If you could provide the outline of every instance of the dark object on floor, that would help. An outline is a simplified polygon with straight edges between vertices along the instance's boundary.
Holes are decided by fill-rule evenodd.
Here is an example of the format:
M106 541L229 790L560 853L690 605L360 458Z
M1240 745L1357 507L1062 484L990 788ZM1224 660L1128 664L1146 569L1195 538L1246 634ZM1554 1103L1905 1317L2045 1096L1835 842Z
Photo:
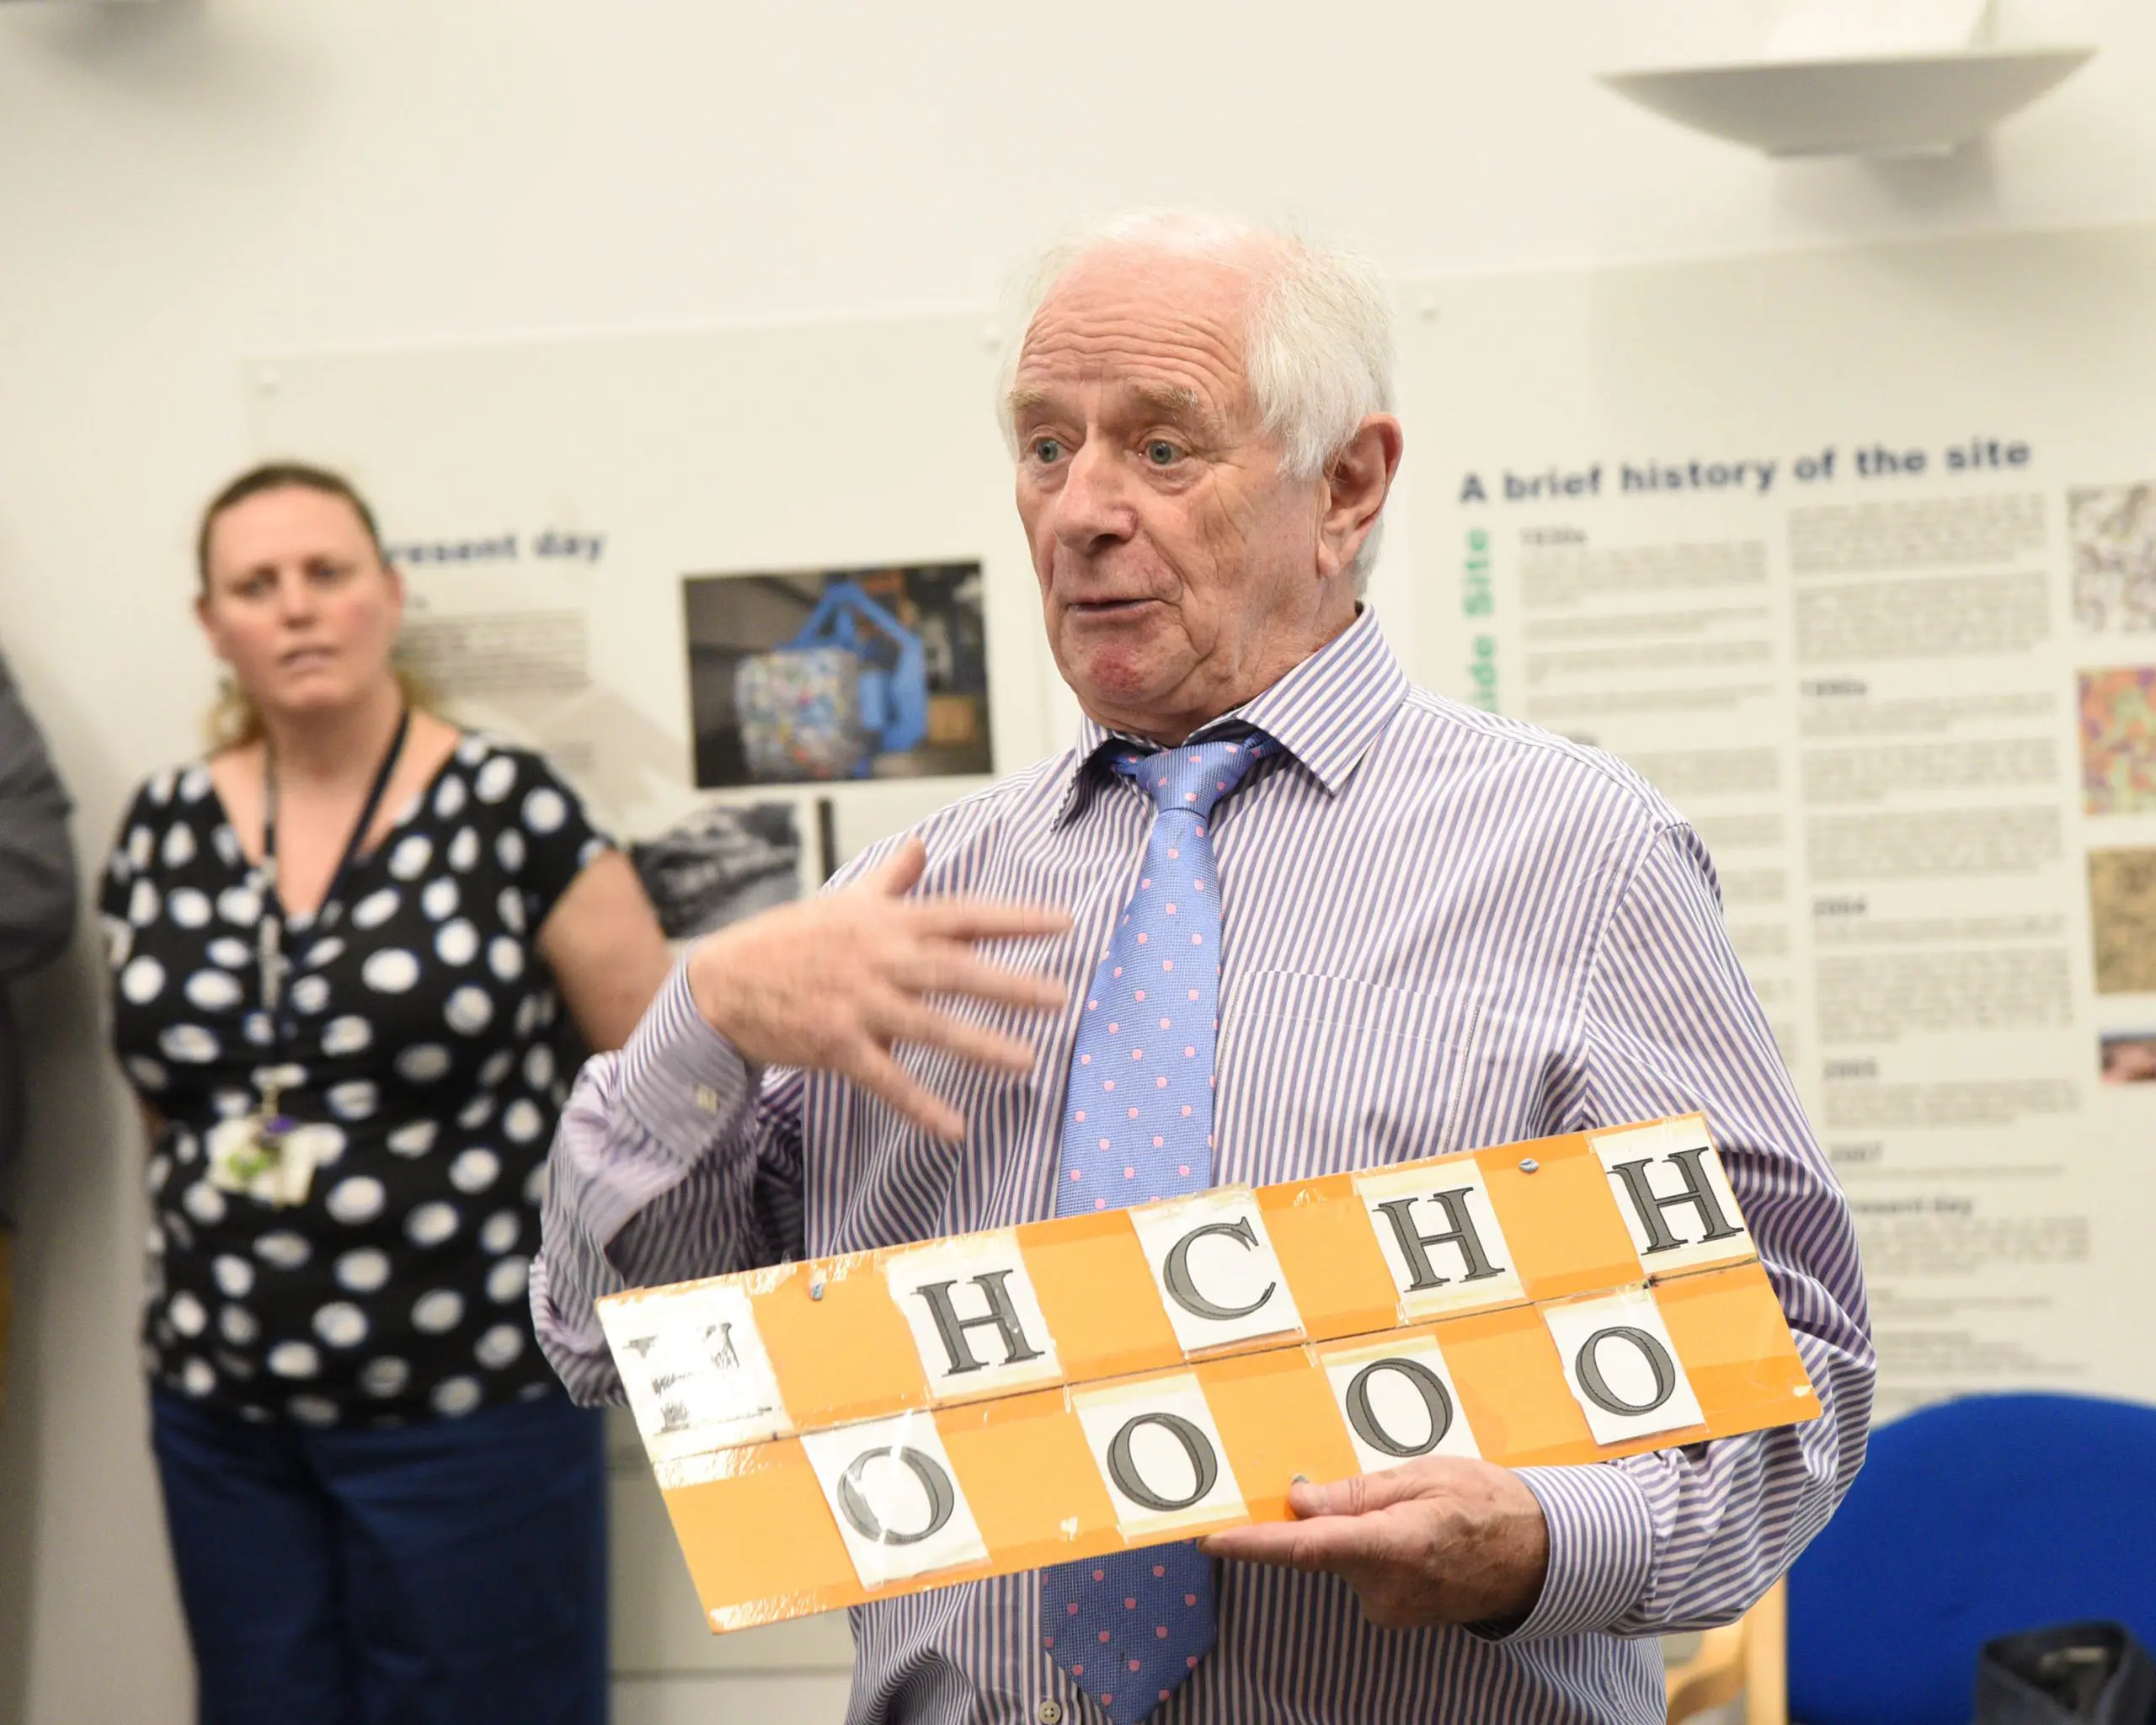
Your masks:
M1868 1461L1838 1514L1794 1566L1790 1594L1790 1712L1809 1725L1969 1725L1972 1682L1984 1644L2038 1625L2101 1620L2121 1625L2146 1645L2156 1645L2156 1407L2074 1396L2013 1395L1965 1398L1925 1409L1874 1431Z
M2036 1630L1995 1639L1983 1648L1977 1668L1975 1725L2148 1725L2156 1707L2156 1660L2131 1632L2116 1622L2089 1621Z

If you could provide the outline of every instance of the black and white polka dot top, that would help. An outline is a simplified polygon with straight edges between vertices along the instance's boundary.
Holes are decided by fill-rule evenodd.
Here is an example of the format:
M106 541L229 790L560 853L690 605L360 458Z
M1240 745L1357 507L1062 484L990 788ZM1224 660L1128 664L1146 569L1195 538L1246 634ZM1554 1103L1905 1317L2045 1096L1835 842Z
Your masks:
M291 962L275 1023L263 1009L256 947L263 908L234 830L203 766L163 770L141 787L125 816L104 883L115 1049L135 1088L163 1119L147 1176L154 1212L143 1338L148 1370L172 1389L252 1418L374 1425L457 1414L557 1387L531 1338L526 1279L537 1238L545 1160L567 1081L555 1055L556 991L533 941L555 901L608 841L592 829L577 798L536 754L468 734L371 853L354 860L336 901L286 923L283 948ZM311 1135L318 1163L304 1203L278 1207L210 1183L204 1145L217 1122L254 1110L267 1083L280 1087L279 1109Z

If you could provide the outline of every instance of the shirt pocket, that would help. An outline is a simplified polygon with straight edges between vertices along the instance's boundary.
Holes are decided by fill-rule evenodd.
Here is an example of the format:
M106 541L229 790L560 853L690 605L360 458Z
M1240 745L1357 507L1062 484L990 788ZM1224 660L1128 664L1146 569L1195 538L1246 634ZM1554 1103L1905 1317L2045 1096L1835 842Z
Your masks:
M1484 1010L1473 992L1417 993L1342 978L1283 971L1258 971L1232 980L1224 992L1217 1068L1215 1180L1263 1183L1434 1156L1470 1147L1462 1136L1488 1109L1472 1106L1494 1074L1486 1074Z

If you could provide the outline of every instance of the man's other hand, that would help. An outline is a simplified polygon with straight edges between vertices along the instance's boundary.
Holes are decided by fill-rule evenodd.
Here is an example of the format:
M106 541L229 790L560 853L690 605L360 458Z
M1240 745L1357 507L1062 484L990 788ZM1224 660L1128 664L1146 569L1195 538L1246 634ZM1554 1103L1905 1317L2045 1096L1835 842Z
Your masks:
M1412 1628L1438 1623L1518 1623L1540 1599L1548 1562L1548 1530L1538 1501L1513 1471L1480 1461L1428 1456L1387 1471L1321 1486L1299 1482L1289 1489L1293 1520L1235 1528L1206 1537L1198 1544L1211 1557L1338 1574L1355 1589L1368 1618L1383 1628Z
M1022 1040L983 1028L931 1003L934 996L969 998L1017 1010L1054 1011L1068 999L1065 985L1044 974L1003 969L984 961L974 950L975 942L1057 934L1070 927L1069 915L1055 908L964 897L910 899L926 862L921 842L910 837L883 864L846 889L772 911L728 927L698 942L689 959L689 982L699 1013L750 1063L825 1069L842 1074L929 1131L952 1140L963 1137L964 1120L953 1107L916 1081L890 1053L900 1043L941 1048L969 1062L1016 1074L1030 1070L1034 1051Z

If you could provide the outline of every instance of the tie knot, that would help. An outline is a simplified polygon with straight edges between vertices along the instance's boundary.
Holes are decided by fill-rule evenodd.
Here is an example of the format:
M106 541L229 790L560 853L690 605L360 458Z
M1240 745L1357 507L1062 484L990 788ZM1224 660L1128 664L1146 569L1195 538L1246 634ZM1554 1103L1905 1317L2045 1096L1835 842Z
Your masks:
M1274 745L1263 735L1253 733L1230 739L1140 755L1119 748L1112 759L1114 770L1134 781L1151 796L1160 813L1184 812L1203 818L1209 814L1215 803L1232 789L1259 757L1272 751Z

